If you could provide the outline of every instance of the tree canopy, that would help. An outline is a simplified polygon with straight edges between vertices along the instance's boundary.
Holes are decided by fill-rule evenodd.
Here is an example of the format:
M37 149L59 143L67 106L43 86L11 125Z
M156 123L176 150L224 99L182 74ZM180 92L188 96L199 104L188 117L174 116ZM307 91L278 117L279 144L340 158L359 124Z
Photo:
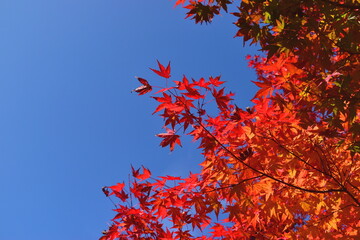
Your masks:
M154 112L164 119L165 132L156 135L162 139L160 145L173 151L177 145L181 145L181 137L188 134L198 143L202 153L201 171L185 177L166 176L153 178L147 168L131 170L134 178L129 187L130 191L125 190L125 184L121 183L102 189L107 196L115 196L119 202L114 210L116 215L100 240L125 239L278 239L353 239L360 237L360 122L359 118L360 42L360 0L335 1L329 0L292 1L276 0L242 0L236 12L231 13L237 18L235 25L239 28L235 36L243 38L244 43L258 44L266 56L248 56L249 66L256 70L258 91L252 100L254 106L245 109L238 107L233 100L234 93L225 90L221 77L193 79L184 76L178 79L171 77L171 67L158 62L158 69L150 69L164 80L164 88L151 96L159 104ZM228 6L238 4L229 0L178 0L176 4L188 9L187 17L198 23L210 23L218 14L227 12ZM134 90L140 95L151 93L152 85L146 79L137 78L142 85ZM214 104L217 110L216 114L207 110Z

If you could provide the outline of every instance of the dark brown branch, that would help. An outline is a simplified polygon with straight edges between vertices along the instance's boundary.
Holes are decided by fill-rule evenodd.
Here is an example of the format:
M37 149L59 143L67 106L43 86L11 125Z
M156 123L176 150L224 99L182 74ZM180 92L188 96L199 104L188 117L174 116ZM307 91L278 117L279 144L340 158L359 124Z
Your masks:
M352 198L355 203L356 201L356 203L360 208L360 201L346 188L341 184L340 185L346 194L347 194Z
M322 171L317 169L318 168L312 167L315 169L320 172L326 176L330 177L332 179L339 185L343 192L347 193L357 204L359 206L360 206L360 202L345 186L337 179L334 176ZM300 160L305 163L307 163L306 161L301 158L296 154L286 148L279 143L275 140L271 138L267 138L271 140L272 140L276 143L281 147L294 156ZM274 136L270 133L272 137ZM311 166L310 164L307 165Z
M352 184L348 179L347 182L347 183L359 192L360 192L360 189L356 186Z
M321 173L329 177L332 177L329 174L321 170L310 164L306 161L300 157L300 156L293 152L288 149L275 139L273 135L270 132L270 134L273 138L266 137L264 136L260 136L263 138L270 140L274 142L287 152L292 155L300 161L304 163L304 164Z
M278 179L255 168L243 161L237 156L233 153L216 138L199 120L196 120L199 125L213 138L215 142L216 142L227 152L233 157L243 164L244 165L255 172L260 174L275 181L285 185L302 191L316 193L321 193L338 192L342 192L346 191L343 188L337 189L318 190L312 189L308 189L297 186L279 179ZM359 205L360 207L360 202Z
M211 190L205 192L210 192L217 191L223 189L232 188L241 184L247 181L253 180L259 178L263 177L264 176L262 173L261 175L246 179L244 179L241 181L235 184L233 184L226 186L215 188Z

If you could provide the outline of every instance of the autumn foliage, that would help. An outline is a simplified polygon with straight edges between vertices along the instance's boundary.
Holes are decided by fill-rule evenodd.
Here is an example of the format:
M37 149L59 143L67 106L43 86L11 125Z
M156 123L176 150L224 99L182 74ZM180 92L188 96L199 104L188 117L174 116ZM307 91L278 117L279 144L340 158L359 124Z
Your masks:
M202 160L200 172L186 177L152 177L148 168L132 169L133 178L127 192L122 183L103 189L105 194L118 199L112 224L100 240L127 239L159 239L163 240L182 239L360 239L360 118L359 102L360 92L360 2L355 0L336 1L330 0L289 1L279 0L242 0L237 12L231 13L238 19L235 23L238 28L236 36L243 37L244 42L258 43L265 55L249 57L249 66L256 70L258 91L252 100L254 106L245 109L238 107L233 101L234 94L225 89L221 77L193 79L185 77L172 80L170 63L166 66L158 62L157 69L150 69L164 81L164 88L153 94L152 98L159 103L155 110L164 120L164 132L157 135L161 140L160 145L173 151L181 142L182 135L190 135L199 145L203 155L196 157ZM178 0L175 5L181 5L188 10L187 16L200 23L209 22L217 15L227 11L228 5L236 3L229 0ZM134 90L140 95L153 91L150 83L146 79L138 78L142 85ZM217 113L209 111L210 107L215 105Z

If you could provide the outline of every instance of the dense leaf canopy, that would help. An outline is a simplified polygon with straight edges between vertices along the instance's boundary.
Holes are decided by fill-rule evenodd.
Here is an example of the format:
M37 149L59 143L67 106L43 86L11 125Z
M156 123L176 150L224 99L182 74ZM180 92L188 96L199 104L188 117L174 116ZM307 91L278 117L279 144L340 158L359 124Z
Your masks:
M203 159L201 172L184 178L167 176L152 178L149 169L133 169L133 179L129 192L124 190L124 183L104 189L105 195L119 198L113 223L100 240L125 239L336 239L355 239L360 237L360 124L359 116L360 44L360 2L355 0L342 1L322 0L268 0L243 0L234 15L238 18L235 24L238 28L236 35L253 44L259 44L266 57L255 56L249 57L249 66L256 70L258 78L255 84L260 88L253 99L254 106L246 109L239 108L232 100L233 94L222 87L223 81L218 77L201 78L196 80L185 77L176 80L170 79L171 68L158 63L158 69L151 69L164 80L165 87L152 96L159 104L155 110L164 120L165 133L159 133L162 148L169 146L171 151L180 144L182 133L192 136L199 144ZM228 10L228 5L237 3L227 0L203 0L193 1L179 0L175 3L188 9L187 17L194 19L196 23L209 23L217 15ZM143 85L133 91L144 94L152 90L151 83L142 78L138 78ZM217 113L207 111L212 103L216 105Z

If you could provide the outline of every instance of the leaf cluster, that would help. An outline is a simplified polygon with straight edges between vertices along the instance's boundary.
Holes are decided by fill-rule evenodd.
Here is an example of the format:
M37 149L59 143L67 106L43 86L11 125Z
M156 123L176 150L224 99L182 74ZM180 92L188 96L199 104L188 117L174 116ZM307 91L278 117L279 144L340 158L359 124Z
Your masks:
M127 191L123 183L103 189L106 196L118 198L120 203L115 205L116 216L101 240L118 239L312 239L357 239L360 235L360 113L359 105L360 52L360 2L355 0L337 2L330 0L293 1L275 0L243 0L234 15L238 29L236 35L253 44L258 42L267 57L254 56L248 58L250 67L254 68L257 74L256 86L260 87L252 100L254 107L244 109L237 106L233 99L234 93L227 91L220 76L196 79L185 77L172 80L170 62L166 67L158 62L158 69L150 69L167 83L151 96L158 104L154 112L163 118L165 132L156 135L161 138L160 146L169 147L172 152L186 134L196 141L201 151L201 171L183 178L169 176L152 178L149 170L144 168L132 171L133 175ZM209 22L232 2L228 1L202 0L194 1L178 0L175 5L183 5L195 22ZM134 90L140 95L152 92L153 86L146 79L137 78L144 85Z

